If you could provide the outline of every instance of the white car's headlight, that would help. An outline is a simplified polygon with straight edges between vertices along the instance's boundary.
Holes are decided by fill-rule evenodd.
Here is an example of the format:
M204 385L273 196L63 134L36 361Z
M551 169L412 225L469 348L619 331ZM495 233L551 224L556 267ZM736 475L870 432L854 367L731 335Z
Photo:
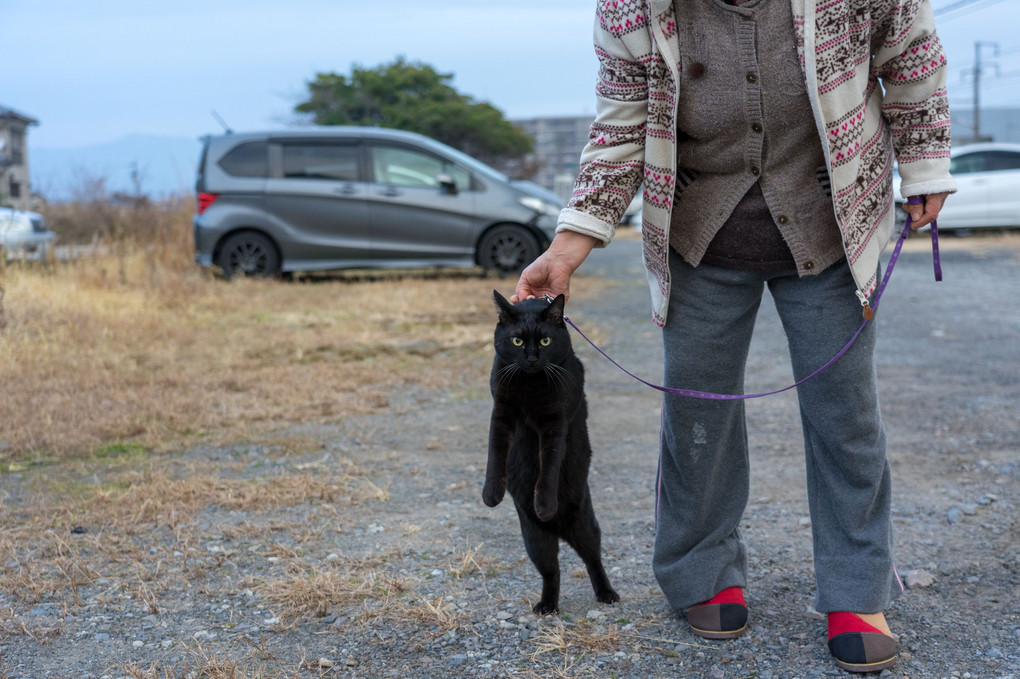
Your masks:
M558 216L561 210L559 206L543 201L536 197L520 197L519 202L523 205L539 214L551 216Z

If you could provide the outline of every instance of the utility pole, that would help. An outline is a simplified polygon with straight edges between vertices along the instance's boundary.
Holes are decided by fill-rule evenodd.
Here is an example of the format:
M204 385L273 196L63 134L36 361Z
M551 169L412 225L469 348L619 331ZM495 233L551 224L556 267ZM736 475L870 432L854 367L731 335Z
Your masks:
M975 64L971 72L973 80L973 142L978 142L983 141L980 132L980 82L983 69L982 60L982 47L991 47L995 58L999 58L999 45L997 42L983 41L975 41ZM993 64L994 68L998 73L998 64Z

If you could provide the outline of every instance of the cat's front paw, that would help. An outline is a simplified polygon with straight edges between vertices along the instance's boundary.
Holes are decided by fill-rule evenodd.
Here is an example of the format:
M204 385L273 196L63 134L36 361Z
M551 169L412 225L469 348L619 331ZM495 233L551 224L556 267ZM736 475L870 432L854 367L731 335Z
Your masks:
M534 501L534 507L537 517L542 521L549 521L555 517L558 507L557 498L555 493L536 490Z
M483 487L482 496L484 504L489 507L494 507L500 504L505 496L506 484L505 480L500 481L487 479Z
M604 590L596 592L596 600L602 603L612 604L620 601L620 597L616 591L611 588L608 588Z
M547 601L543 599L533 607L532 612L538 615L544 615L556 613L558 610L558 601Z

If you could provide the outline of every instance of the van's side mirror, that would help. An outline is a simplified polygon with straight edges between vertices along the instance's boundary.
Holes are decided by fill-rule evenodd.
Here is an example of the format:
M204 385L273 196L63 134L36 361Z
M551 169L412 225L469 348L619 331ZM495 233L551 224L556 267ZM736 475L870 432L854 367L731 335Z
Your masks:
M442 193L453 195L457 195L457 187L455 182L451 176L447 174L439 174L436 178Z

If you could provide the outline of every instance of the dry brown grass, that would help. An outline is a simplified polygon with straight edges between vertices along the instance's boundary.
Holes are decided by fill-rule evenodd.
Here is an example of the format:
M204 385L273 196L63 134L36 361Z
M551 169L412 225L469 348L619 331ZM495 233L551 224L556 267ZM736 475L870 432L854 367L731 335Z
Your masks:
M154 459L145 461L129 458L137 466L88 463L52 470L49 474L35 475L17 498L3 498L0 507L0 570L0 590L25 606L45 600L76 608L82 606L80 587L106 581L111 592L127 593L145 612L159 612L161 599L185 581L200 580L204 571L238 557L228 544L241 539L258 559L297 560L301 545L316 540L318 530L339 530L343 523L342 508L386 500L358 468L340 459L309 471L299 464L245 478L229 465ZM4 623L12 617L0 611L0 631L29 634ZM296 588L290 606L303 610L308 604ZM225 523L208 521L210 507L228 519ZM216 535L226 546L209 550L209 535ZM274 535L285 532L292 547L279 546ZM207 519L200 525L195 518L203 512ZM287 514L288 508L301 508L297 515Z
M370 560L341 563L329 568L321 567L312 570L300 565L293 565L285 576L271 579L257 587L258 593L273 606L274 613L285 623L291 623L304 616L320 617L350 609L368 600L389 600L407 590L408 586L399 579L381 574L373 568L374 562Z
M11 266L0 272L6 327L0 334L0 455L8 461L33 457L68 458L92 454L112 444L134 442L147 448L164 448L201 435L219 440L250 436L287 423L339 419L347 415L386 409L391 388L407 383L443 384L473 370L472 381L484 381L485 361L494 320L490 301L492 287L509 288L510 282L467 277L359 282L336 278L307 284L279 281L219 280L190 263L189 209L173 205L152 225L156 233L144 244L135 231L114 242L109 252L53 265L48 270Z

